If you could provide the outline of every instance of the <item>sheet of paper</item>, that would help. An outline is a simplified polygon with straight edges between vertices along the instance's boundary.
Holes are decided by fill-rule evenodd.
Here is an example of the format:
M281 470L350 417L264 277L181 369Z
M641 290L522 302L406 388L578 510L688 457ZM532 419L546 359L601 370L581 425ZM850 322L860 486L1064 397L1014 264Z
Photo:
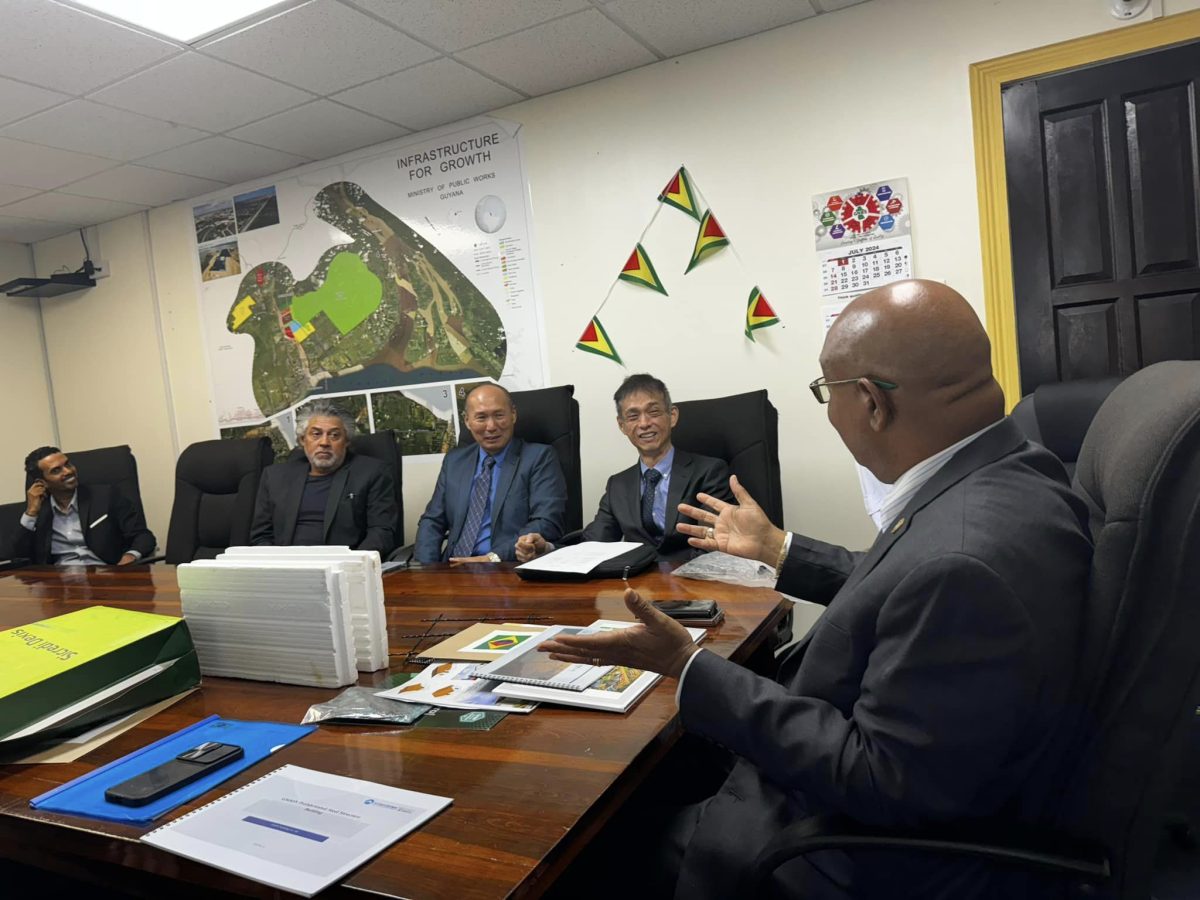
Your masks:
M204 807L142 837L144 842L259 882L310 896L332 883L419 826L452 802L449 798L419 793L370 782L286 765Z
M591 541L564 547L517 567L518 569L565 573L586 574L601 563L642 546L636 542L605 542Z

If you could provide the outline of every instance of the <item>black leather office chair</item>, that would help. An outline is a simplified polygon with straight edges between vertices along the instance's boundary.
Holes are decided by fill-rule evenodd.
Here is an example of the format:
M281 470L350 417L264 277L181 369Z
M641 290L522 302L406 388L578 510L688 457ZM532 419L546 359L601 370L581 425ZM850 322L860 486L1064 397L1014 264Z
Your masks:
M678 402L679 420L672 436L674 445L693 452L725 460L731 471L761 507L774 524L783 528L783 506L778 446L778 414L765 389L721 398Z
M351 441L352 452L380 460L387 466L393 477L397 510L397 519L395 527L395 536L397 545L403 544L404 530L402 467L402 459L396 432L390 428L370 434L358 434Z
M764 896L775 868L794 857L825 849L903 849L909 852L954 853L1042 871L1047 878L1061 879L1065 896L1113 900L1148 900L1155 849L1169 795L1175 784L1200 693L1200 605L1195 602L1200 576L1200 403L1200 361L1172 361L1146 367L1115 388L1092 421L1079 456L1074 487L1088 503L1095 547L1081 671L1097 673L1075 745L1064 755L1060 794L1047 798L1043 829L1000 822L962 823L932 830L884 831L841 819L816 817L790 825L763 852L755 863L755 882L747 896Z
M1043 445L1062 460L1069 476L1073 476L1076 464L1085 436L1092 421L1103 402L1123 378L1109 377L1043 384L1021 399L1014 408L1011 415L1029 440Z
M574 398L574 385L566 385L547 388L511 392L518 414L513 436L524 441L546 444L554 449L563 472L567 490L567 502L564 524L565 532L573 532L583 528L579 414L579 403ZM461 430L459 446L474 444L474 438L464 426Z
M397 515L395 526L396 542L402 544L404 530L402 468L402 457L398 440L395 430L386 429L372 433L357 434L351 439L350 448L353 453L371 457L385 463L393 478ZM288 461L305 459L304 448L298 445L291 450L287 457Z
M75 466L80 483L87 485L103 484L116 486L123 495L135 503L140 508L142 504L136 460L127 444L118 446L66 452L68 457Z
M176 487L166 545L166 562L173 564L213 558L228 547L247 544L262 470L274 460L271 442L265 437L241 439L210 440L192 444L181 453L176 466Z

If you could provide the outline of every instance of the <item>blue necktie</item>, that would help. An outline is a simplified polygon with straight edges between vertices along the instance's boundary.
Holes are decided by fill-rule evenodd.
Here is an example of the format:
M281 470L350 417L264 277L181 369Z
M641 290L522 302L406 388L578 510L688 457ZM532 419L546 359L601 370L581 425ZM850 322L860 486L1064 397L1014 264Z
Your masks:
M662 477L662 473L652 468L646 470L643 474L643 490L641 500L641 517L644 530L652 538L656 539L661 536L662 531L654 520L653 512L657 486Z
M452 550L451 557L464 557L471 556L483 523L488 512L490 497L492 472L496 459L490 455L485 455L481 472L475 481L464 526L459 538Z

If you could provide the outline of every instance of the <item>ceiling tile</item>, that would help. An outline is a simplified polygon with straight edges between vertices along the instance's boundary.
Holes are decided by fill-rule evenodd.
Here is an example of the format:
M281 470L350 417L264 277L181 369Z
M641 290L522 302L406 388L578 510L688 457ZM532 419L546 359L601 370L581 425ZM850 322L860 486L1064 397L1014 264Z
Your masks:
M598 11L590 9L460 52L459 57L498 79L532 95L538 95L592 81L655 61L656 57Z
M615 0L605 5L606 10L663 53L673 56L754 34L813 16L815 12L808 0L747 0L734 4L721 0L657 0L653 4L640 0Z
M86 226L122 217L141 210L142 206L116 201L71 195L55 191L44 193L0 207L0 215L7 215L68 223L78 226Z
M157 118L211 131L221 132L273 114L313 98L309 93L193 52L189 52L96 93L90 99Z
M80 10L43 0L0 0L0 22L4 23L4 49L0 56L0 74L22 79L49 88L73 94L83 94L179 52L176 45L111 22Z
M823 12L831 12L835 11L865 2L867 0L816 0L816 3Z
M121 160L130 160L175 147L205 137L205 132L88 101L76 100L0 130L0 135L63 149L85 152Z
M0 205L22 199L38 193L38 189L4 184L0 184Z
M113 160L22 142L0 137L0 179L5 183L43 189L52 189L59 186L116 166Z
M28 243L32 243L61 235L74 230L75 226L68 224L10 216L0 215L0 240Z
M205 53L322 94L326 94L397 71L435 57L436 52L377 20L332 0L316 0L200 47Z
M297 153L315 159L322 159L405 135L409 130L323 99L247 125L230 132L230 136L287 152Z
M334 99L414 129L419 130L454 121L504 106L522 99L520 95L447 57L426 63L336 95Z
M70 99L68 95L58 93L0 77L0 124L5 124L35 113Z
M225 186L224 182L135 165L125 165L89 177L65 187L73 194L98 198L125 201L152 207L161 206L182 199L187 199L216 190ZM0 186L0 197L3 190Z
M308 162L305 158L223 137L213 137L156 155L140 161L149 166L230 183L235 183L283 171Z
M587 8L587 0L353 0L355 5L395 24L406 31L448 52L455 51L516 32L559 16Z

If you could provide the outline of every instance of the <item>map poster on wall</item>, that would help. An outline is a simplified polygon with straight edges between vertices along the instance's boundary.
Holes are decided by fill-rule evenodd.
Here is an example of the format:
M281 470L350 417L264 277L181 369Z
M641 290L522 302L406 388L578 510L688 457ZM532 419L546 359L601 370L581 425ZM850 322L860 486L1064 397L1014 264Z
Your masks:
M815 222L815 241L818 258L822 312L826 332L844 307L859 294L890 282L913 277L911 224L907 178L899 178L813 196L813 214Z
M516 125L490 119L475 120L305 169L269 184L247 184L195 202L197 282L217 420L223 436L268 434L279 453L294 446L298 409L315 397L340 399L369 429L396 428L406 455L438 454L455 444L454 384L492 378L515 390L542 387L545 381L543 322L533 269L527 186Z

